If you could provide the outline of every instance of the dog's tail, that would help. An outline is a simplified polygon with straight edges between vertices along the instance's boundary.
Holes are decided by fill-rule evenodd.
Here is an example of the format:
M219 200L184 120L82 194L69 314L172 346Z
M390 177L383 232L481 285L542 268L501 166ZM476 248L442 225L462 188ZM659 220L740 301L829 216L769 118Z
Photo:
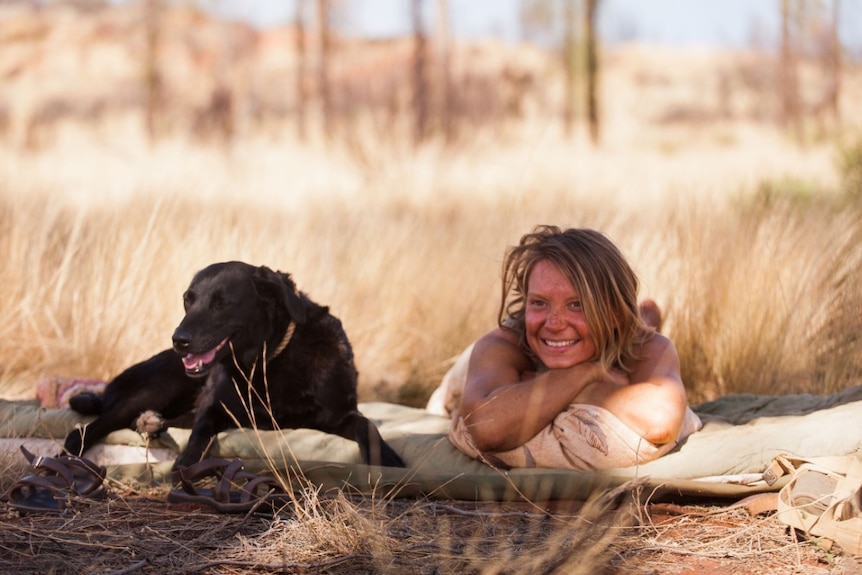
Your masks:
M77 394L69 399L69 406L75 411L83 415L100 415L102 408L102 399L101 395L89 391L85 391Z

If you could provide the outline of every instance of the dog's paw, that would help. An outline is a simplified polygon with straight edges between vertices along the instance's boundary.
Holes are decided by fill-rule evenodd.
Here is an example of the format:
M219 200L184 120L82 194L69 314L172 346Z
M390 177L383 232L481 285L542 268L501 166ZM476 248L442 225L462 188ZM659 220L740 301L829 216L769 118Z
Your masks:
M140 415L136 420L134 425L137 432L147 439L155 439L168 427L167 422L160 414L152 410L147 410Z

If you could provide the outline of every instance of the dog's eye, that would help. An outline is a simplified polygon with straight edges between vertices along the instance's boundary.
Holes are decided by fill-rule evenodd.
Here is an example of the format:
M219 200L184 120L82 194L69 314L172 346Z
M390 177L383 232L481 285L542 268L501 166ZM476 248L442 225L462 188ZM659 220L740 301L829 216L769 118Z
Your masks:
M195 300L195 295L191 292L188 291L183 294L183 304L185 311L193 304Z
M210 301L210 308L214 310L223 310L229 305L224 296L221 292L216 292L213 296Z

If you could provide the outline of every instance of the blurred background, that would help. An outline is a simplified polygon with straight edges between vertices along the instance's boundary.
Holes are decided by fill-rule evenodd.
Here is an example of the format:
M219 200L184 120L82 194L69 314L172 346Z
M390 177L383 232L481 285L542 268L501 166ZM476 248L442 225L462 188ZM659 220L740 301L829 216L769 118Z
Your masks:
M862 366L860 261L862 240L862 6L850 1L784 0L648 0L223 0L199 1L1 0L0 22L0 394L27 397L38 379L61 374L105 378L167 346L182 313L180 296L194 272L215 260L238 259L291 272L303 290L341 317L354 344L361 376L361 397L421 405L461 349L496 323L502 251L538 223L598 228L619 244L641 277L643 295L656 298L665 311L665 331L676 341L693 402L740 390L762 393L827 392L857 383Z
M527 117L558 121L569 136L583 123L593 144L618 142L615 123L649 119L659 127L690 122L710 123L746 120L791 132L800 142L835 132L842 123L842 74L856 66L862 47L862 9L851 2L806 0L738 0L717 4L702 0L679 5L665 0L507 0L496 2L409 0L179 1L3 0L3 134L32 149L45 144L67 122L101 124L134 111L144 116L147 139L178 132L228 145L236 138L265 129L273 135L290 128L301 140L312 130L345 140L358 122L372 119L384 130L405 123L417 143L440 135L453 142L475 127L502 129ZM666 104L646 119L643 98L661 92ZM618 110L619 91L627 91L631 108ZM613 83L625 71L635 84L621 87Z

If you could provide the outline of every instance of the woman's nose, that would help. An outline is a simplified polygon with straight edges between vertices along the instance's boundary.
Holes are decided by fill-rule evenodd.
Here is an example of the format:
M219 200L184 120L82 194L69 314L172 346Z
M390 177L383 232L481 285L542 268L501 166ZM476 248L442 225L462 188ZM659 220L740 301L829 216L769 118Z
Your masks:
M551 329L560 329L565 327L565 322L560 311L561 310L551 310L548 316L546 323L547 327Z

